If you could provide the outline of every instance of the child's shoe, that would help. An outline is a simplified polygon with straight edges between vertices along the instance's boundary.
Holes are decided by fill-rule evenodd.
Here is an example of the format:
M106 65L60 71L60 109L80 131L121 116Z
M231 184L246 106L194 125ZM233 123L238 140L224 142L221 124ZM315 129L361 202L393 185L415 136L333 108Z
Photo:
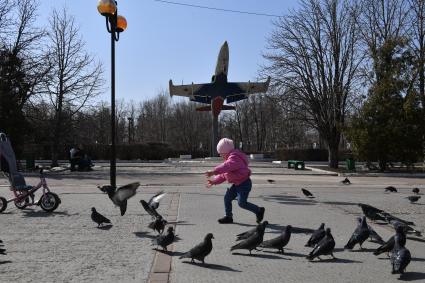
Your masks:
M222 218L217 221L221 224L228 224L233 223L233 218L229 216L226 216Z

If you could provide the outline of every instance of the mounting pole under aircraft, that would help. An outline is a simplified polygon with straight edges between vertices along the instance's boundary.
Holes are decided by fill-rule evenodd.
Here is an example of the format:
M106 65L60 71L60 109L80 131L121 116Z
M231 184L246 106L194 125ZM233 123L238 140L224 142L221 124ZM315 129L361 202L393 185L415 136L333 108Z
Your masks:
M183 85L173 85L172 80L169 81L169 86L170 96L175 95L189 97L191 101L207 104L209 105L205 106L197 107L196 111L211 111L212 117L211 156L217 156L216 147L219 139L218 130L218 117L222 109L223 110L235 110L235 106L231 105L224 105L224 99L228 103L235 102L247 98L252 94L266 92L270 82L270 76L265 83L237 82L228 82L227 77L228 73L229 55L229 50L227 40L222 46L219 53L217 61L215 73L212 77L211 83Z

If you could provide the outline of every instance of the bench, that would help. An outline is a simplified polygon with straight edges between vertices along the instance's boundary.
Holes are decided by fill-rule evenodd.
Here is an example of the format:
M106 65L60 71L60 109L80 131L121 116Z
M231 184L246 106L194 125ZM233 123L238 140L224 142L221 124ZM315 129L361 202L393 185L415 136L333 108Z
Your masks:
M287 167L290 168L294 168L296 170L300 170L298 169L304 170L305 168L305 166L304 161L292 160L288 160L288 164Z

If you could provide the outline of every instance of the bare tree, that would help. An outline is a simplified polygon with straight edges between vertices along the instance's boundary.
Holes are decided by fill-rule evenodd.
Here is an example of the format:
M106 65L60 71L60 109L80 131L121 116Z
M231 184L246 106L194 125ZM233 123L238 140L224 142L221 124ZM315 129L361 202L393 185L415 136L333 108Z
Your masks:
M326 142L329 150L329 167L338 168L338 149L345 120L348 100L353 93L358 67L362 59L358 49L359 35L356 19L359 11L355 1L341 0L326 0L322 1L302 0L300 9L275 22L276 29L269 40L269 53L264 56L272 63L265 71L271 73L275 87L283 89L283 95L294 96L294 109L298 116L308 123L318 131Z
M79 35L79 30L75 22L74 17L69 15L65 9L61 11L54 10L50 18L50 27L49 31L50 47L51 53L49 57L51 68L49 81L44 84L45 89L49 97L51 105L55 108L55 125L52 131L52 165L57 165L58 148L62 136L63 130L67 127L63 115L65 109L68 113L70 118L74 115L89 103L90 99L94 97L100 93L103 80L102 77L103 72L101 63L96 63L93 57L84 50L84 43L82 39Z

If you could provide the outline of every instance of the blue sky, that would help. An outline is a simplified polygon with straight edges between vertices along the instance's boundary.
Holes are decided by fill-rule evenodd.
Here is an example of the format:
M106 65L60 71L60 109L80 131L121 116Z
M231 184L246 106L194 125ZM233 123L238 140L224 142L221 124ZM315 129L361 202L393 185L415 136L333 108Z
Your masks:
M230 81L240 81L255 80L259 67L264 61L261 54L265 51L266 39L273 29L272 21L274 17L258 16L203 9L162 3L152 0L118 0L118 13L126 17L129 26L116 44L116 99L143 101L157 95L161 89L167 90L169 78L176 84L209 82L214 71L219 50L224 41L228 40L230 56L228 77ZM110 37L106 30L104 18L97 13L97 0L40 0L38 25L47 25L47 21L52 9L64 7L75 17L89 52L97 57L104 64L106 84L105 93L98 98L101 100L110 101ZM297 0L269 0L265 1L253 0L176 0L176 2L227 9L279 15L284 15L297 6Z

